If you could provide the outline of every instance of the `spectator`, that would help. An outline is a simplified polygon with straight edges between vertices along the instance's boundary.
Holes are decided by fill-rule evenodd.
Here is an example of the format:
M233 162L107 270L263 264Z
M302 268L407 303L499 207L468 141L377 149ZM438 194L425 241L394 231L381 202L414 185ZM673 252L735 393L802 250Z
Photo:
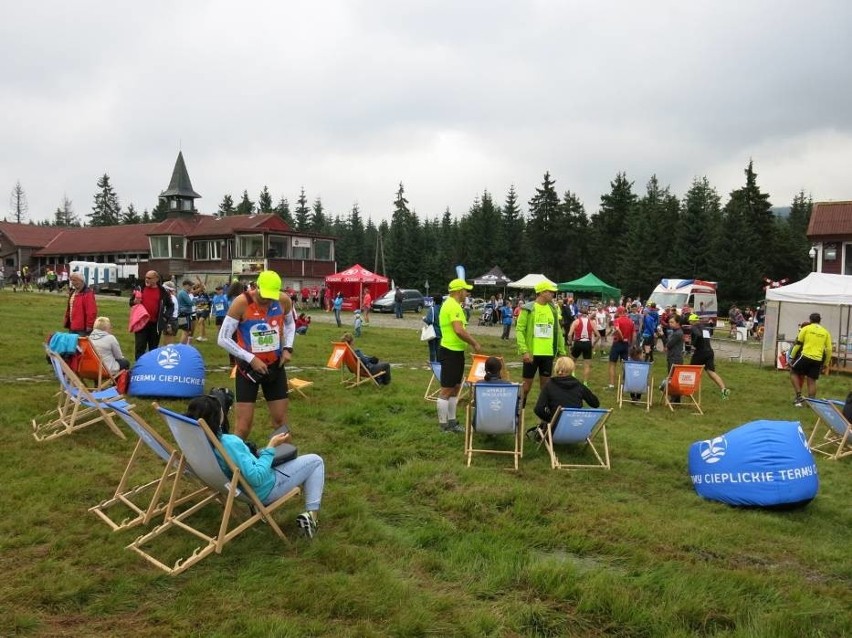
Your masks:
M804 400L801 394L803 382L807 380L808 397L813 399L816 395L816 384L821 372L825 372L831 360L832 352L831 334L821 324L821 315L817 313L812 313L809 318L809 323L800 329L795 342L790 351L791 381L796 394L794 405L798 407L802 407Z
M112 324L108 317L102 316L95 319L93 330L89 336L91 344L97 353L102 363L112 376L117 375L120 371L129 369L129 361L123 356L120 345L117 339L112 333Z
M607 389L611 390L615 389L616 361L627 361L630 346L633 342L634 332L634 324L626 315L626 309L622 306L618 306L616 312L616 317L613 323L613 330L612 334L613 340L609 356L609 384Z
M484 369L485 372L483 381L487 383L502 382L502 362L500 358L494 356L490 356L485 360Z
M403 319L403 304L404 296L401 289L397 287L394 294L394 303L395 317L398 319Z
M296 334L304 335L306 334L311 323L311 317L306 315L305 313L300 313L296 319L295 324L295 330Z
M371 307L373 299L369 288L366 288L364 293L362 309L365 324L371 323L369 319L370 315Z
M163 343L166 345L174 343L178 332L178 307L176 287L173 281L168 281L163 284L163 287L167 292L171 299L172 305L172 312L163 331Z
M348 344L352 347L355 354L373 376L380 375L376 377L376 381L380 384L385 385L389 385L391 381L391 367L389 363L381 363L377 357L365 355L361 350L354 347L354 340L352 334L346 333L342 336L342 341Z
M343 302L343 297L341 292L338 292L333 301L333 309L334 315L336 322L338 328L342 326L341 319L341 313Z
M356 308L354 312L353 328L354 336L361 338L362 326L363 323L360 309Z
M503 340L510 340L510 333L514 318L514 312L508 299L503 301L503 304L499 310L503 327L503 330L501 338Z
M441 306L443 302L443 297L437 294L433 296L433 302L431 306L427 308L423 321L428 325L432 325L435 331L436 338L427 341L429 352L429 362L438 362L438 355L442 333L439 319L440 315Z
M194 302L192 294L192 282L189 280L183 280L181 290L177 292L178 312L178 331L183 333L179 340L180 343L185 344L191 343L192 339L194 318Z
M220 285L215 287L214 294L212 301L212 311L217 329L221 326L230 304L230 300L223 290L223 286Z
M561 356L556 361L553 368L553 377L543 388L535 405L534 412L541 421L539 425L527 430L527 436L534 440L540 440L558 408L581 408L584 402L592 408L597 408L601 405L598 397L584 384L579 382L573 375L575 368L574 360L566 356Z
M70 286L64 321L64 327L71 332L81 335L88 335L92 331L97 314L97 305L93 291L87 286L83 276L76 272L70 275Z

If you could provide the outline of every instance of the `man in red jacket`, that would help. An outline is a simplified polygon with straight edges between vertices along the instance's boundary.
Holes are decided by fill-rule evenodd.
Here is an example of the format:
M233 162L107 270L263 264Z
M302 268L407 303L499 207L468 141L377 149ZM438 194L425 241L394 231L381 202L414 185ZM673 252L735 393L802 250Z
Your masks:
M98 312L94 292L87 286L84 277L79 273L75 272L70 275L69 295L64 320L64 327L70 331L79 335L89 335L93 328Z
M625 307L619 306L616 312L616 316L613 322L613 342L609 357L609 384L608 389L615 389L615 382L616 362L620 359L627 362L630 345L633 345L635 328L633 322L627 315Z

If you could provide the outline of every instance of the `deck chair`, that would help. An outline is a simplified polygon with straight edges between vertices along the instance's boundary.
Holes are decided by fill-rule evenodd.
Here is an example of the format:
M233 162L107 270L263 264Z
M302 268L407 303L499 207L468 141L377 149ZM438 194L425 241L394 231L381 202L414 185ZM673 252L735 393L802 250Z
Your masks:
M344 375L347 371L353 376L344 376L341 383L350 388L372 381L378 388L379 384L377 378L385 374L384 370L375 375L371 374L363 362L359 359L350 345L345 342L332 342L333 350L327 362L326 367L334 369L340 369Z
M624 362L619 375L617 398L619 409L626 403L631 403L645 406L646 411L650 410L652 402L652 390L653 386L652 363L643 361L628 361ZM640 399L631 399L630 394L637 394L642 395Z
M81 335L78 340L78 348L80 355L77 359L76 371L77 375L81 380L94 382L95 389L100 390L116 384L115 379L108 369L104 365L101 359L89 338Z
M259 521L264 520L281 539L286 541L287 537L271 515L279 507L300 493L300 488L295 488L270 505L263 504L219 441L203 421L190 418L154 404L155 408L165 420L180 450L176 479L172 485L172 493L167 506L163 523L150 532L138 538L127 547L172 576L182 573L212 553L221 553L227 543ZM146 546L152 541L172 529L183 531L201 540L203 544L195 549L189 556L178 558L171 566L153 556ZM208 495L180 513L175 512L177 490L183 478L187 465L192 468L192 472L209 490ZM216 531L211 535L188 522L195 513L214 501L222 503L222 514ZM248 506L249 516L233 528L234 504L238 501ZM214 450L226 463L231 473L230 480L221 469Z
M89 509L115 531L127 529L141 524L146 525L155 517L165 512L168 500L167 490L171 482L175 480L180 453L130 407L112 406L115 412L139 438L120 480L112 496ZM148 472L144 481L130 485L131 478L138 472L138 463L146 448L164 462L162 470L153 476ZM173 505L177 506L198 499L210 491L206 486L200 488L188 465L184 464L183 471L186 476L194 481L194 490L176 499ZM118 522L108 515L108 510L117 506L130 511L130 515ZM146 497L147 503L138 504Z
M437 361L430 361L429 365L431 373L430 379L423 398L430 401L436 401L439 397L440 391L441 363Z
M459 394L459 400L466 398L470 398L470 389L475 384L485 378L485 362L492 355L484 354L473 354L470 368L467 376L463 382L463 386ZM501 362L501 378L506 381L509 381L509 377L505 362L502 356L497 357Z
M288 388L289 392L294 392L307 399L308 398L304 391L306 389L312 386L314 382L295 378L288 377Z
M32 419L33 435L38 442L54 439L97 423L104 422L112 432L122 439L126 438L113 419L111 408L116 406L127 407L127 403L114 387L103 390L91 390L86 386L59 355L45 346L45 350L60 387L57 393L57 407Z
M808 444L812 452L816 452L834 460L852 455L852 425L845 417L842 411L843 402L839 401L813 399L809 398L805 401L817 415L817 420L808 440ZM825 430L821 439L817 439L817 433L821 424Z
M544 443L550 455L552 469L566 469L597 468L610 469L610 460L606 430L606 422L611 414L612 409L572 408L560 408L554 415L545 432ZM558 445L582 445L591 449L598 463L561 463L554 447ZM599 436L602 440L603 457L596 447L595 441Z
M704 369L703 365L698 366L682 364L673 365L665 382L661 396L661 401L672 411L677 407L694 408L698 414L703 414L701 407L701 381ZM681 402L673 402L671 397L681 397Z
M521 388L520 384L510 383L491 383L481 382L474 385L472 391L473 400L468 405L466 411L465 436L465 446L464 451L469 468L474 453L501 454L513 455L514 469L517 470L519 461L523 454L524 422L524 414L521 408L520 396ZM474 434L479 435L512 435L513 449L503 450L484 448L474 448Z

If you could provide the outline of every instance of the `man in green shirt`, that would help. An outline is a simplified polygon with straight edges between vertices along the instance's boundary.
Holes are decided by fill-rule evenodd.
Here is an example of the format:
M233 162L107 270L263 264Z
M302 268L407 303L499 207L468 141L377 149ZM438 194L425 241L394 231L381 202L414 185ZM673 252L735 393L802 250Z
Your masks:
M561 329L561 311L553 301L557 288L552 282L544 281L535 286L536 297L534 301L523 306L517 320L516 337L519 352L523 359L523 401L524 407L537 370L539 375L540 387L544 387L551 376L555 355L566 356L564 335Z
M812 313L809 318L810 323L802 327L790 352L791 381L796 394L794 406L801 408L804 402L801 392L804 379L806 379L809 398L814 398L816 394L816 384L821 372L825 370L831 361L832 351L832 342L830 334L827 329L820 325L821 317L820 313Z
M480 352L480 344L465 330L468 321L462 305L472 287L462 279L454 279L448 286L448 297L441 306L439 317L439 323L441 330L441 338L438 359L441 365L441 385L437 406L439 425L444 432L464 432L463 428L458 423L456 416L458 396L461 388L464 371L466 345L470 344L475 352Z

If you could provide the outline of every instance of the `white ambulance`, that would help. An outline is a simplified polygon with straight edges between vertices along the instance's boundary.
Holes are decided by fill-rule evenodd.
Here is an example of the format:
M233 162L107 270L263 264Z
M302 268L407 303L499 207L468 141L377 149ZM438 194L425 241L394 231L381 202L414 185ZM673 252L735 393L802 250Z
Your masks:
M648 301L654 301L661 310L673 305L680 311L685 307L689 307L690 312L697 314L710 326L715 326L718 312L717 299L717 283L694 279L686 279L664 278L651 294Z

